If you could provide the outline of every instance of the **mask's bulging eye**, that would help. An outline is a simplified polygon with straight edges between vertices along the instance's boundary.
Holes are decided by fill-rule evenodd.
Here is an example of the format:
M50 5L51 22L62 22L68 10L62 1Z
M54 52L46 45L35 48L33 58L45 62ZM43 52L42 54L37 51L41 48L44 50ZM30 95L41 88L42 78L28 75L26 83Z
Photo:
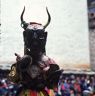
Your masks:
M39 37L40 40L43 40L45 38L43 37Z

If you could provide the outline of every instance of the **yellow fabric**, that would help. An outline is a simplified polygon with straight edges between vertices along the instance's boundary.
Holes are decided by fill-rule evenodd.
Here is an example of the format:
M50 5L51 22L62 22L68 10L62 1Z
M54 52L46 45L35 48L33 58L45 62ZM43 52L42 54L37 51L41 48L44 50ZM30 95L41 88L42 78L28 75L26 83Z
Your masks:
M30 96L30 90L23 90L20 95L21 96Z
M40 91L38 96L43 96L45 95L41 92Z

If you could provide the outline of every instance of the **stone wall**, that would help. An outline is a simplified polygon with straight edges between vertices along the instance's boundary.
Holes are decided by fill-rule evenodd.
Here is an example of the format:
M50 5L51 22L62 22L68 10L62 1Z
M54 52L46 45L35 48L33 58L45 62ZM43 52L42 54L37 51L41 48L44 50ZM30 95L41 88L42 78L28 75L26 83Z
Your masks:
M88 31L90 32L89 36L90 42L90 57L91 69L95 71L95 29L93 30Z
M90 45L89 44L90 48L90 60L91 68L94 72L95 70L95 0L88 0L88 19L89 23L88 21L89 25L89 43Z

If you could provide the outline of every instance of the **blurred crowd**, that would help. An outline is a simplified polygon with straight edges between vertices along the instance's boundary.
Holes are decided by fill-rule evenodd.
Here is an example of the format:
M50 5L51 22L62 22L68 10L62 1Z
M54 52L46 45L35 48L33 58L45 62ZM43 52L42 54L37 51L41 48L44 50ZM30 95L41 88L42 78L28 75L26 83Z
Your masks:
M58 84L58 88L54 88L54 90L53 90L55 94L55 96L90 96L95 96L95 77L94 73L93 75L89 75L85 74L87 75L81 74L82 75L76 74L63 74L60 79ZM0 72L0 96L15 96L16 93L19 87L17 87L19 86L15 84L7 79L7 75L2 75L3 73L1 74ZM54 96L54 95L51 94L50 96Z
M15 96L16 93L18 89L18 86L12 82L11 82L6 78L0 78L0 96Z
M58 85L58 89L57 92L55 91L56 92L56 96L95 96L95 75L88 75L80 74L82 75L75 74L77 75L72 74L74 75L63 75L60 80Z
M19 86L15 84L7 79L7 78L9 71L10 70L4 70L0 69L0 96L15 96L16 93L19 87L17 87Z

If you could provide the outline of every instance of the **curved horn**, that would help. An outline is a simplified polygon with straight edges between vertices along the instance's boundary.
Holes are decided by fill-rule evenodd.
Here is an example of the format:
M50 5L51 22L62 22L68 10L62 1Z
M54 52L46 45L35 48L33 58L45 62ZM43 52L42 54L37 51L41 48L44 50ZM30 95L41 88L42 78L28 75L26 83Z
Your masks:
M24 8L21 14L20 20L21 18L21 27L24 28L26 27L27 23L23 20L23 16L25 11L25 5Z
M51 20L51 17L47 7L46 6L46 10L48 15L48 20L46 24L44 25L44 29L48 26Z
M25 11L25 5L23 10L20 18L21 18L21 23L24 22L23 17L23 15Z

